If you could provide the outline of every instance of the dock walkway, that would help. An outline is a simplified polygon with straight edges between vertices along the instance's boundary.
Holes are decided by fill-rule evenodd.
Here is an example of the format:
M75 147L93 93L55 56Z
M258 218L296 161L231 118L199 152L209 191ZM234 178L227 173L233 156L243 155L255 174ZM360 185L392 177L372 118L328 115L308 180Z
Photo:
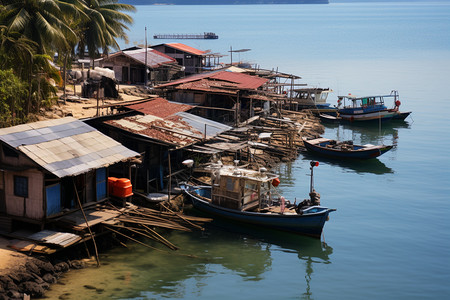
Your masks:
M206 32L202 34L156 34L152 37L155 39L218 39L218 35L214 33L210 32Z

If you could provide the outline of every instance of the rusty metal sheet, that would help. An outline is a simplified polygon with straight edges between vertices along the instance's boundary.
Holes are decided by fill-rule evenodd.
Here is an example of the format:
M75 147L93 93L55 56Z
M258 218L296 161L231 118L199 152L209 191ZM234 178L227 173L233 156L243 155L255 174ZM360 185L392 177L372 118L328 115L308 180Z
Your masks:
M203 55L207 53L206 51L203 51L186 45L181 43L166 43L165 45L178 50L192 54L197 55Z
M170 102L163 98L156 98L156 99L136 104L126 106L126 108L132 109L140 112L146 114L148 114L163 118L174 114L178 112L182 112L187 111L195 107L194 106L180 103Z

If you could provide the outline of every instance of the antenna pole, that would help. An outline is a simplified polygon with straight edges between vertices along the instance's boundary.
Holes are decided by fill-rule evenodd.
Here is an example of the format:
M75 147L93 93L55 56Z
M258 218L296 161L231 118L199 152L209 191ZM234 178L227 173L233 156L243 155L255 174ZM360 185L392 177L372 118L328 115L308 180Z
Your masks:
M148 81L148 73L147 58L147 54L148 50L147 45L147 27L145 27L145 68L144 81L144 85L146 88Z

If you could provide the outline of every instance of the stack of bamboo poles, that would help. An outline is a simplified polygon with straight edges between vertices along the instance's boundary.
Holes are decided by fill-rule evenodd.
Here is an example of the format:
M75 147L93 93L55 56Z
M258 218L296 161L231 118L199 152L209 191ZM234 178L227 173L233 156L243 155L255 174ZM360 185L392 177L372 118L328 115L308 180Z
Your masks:
M269 140L259 142L251 147L262 150L263 150L265 154L282 159L295 159L303 146L302 136L319 136L324 130L324 128L316 117L309 112L296 112L285 115L280 118L272 117L260 118L257 125L249 126L248 139L257 136L261 133L266 132L270 132L271 136ZM252 156L258 156L257 154Z
M184 231L192 231L192 229L203 230L202 225L207 222L211 222L213 219L189 216L169 211L160 211L149 208L139 207L128 202L127 208L119 208L107 203L109 209L116 210L121 213L113 222L104 223L106 229L130 240L152 249L162 251L158 249L142 242L137 238L147 238L160 243L172 250L176 250L179 248L173 244L158 233L155 228L161 228Z

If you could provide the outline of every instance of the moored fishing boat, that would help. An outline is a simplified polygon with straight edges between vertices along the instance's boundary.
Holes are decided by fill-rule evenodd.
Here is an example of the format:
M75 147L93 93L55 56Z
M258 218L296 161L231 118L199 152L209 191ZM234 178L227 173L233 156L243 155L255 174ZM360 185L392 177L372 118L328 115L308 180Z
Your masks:
M368 96L362 97L356 97L352 95L338 97L338 108L336 116L325 115L321 115L320 118L325 121L344 121L354 123L383 122L395 119L403 120L410 115L411 112L400 112L398 107L402 104L398 98L399 96L397 91L393 90L389 95ZM385 105L385 98L393 98L394 102L394 107L390 109Z
M283 105L285 109L297 111L307 109L314 113L327 113L332 115L336 113L337 109L326 102L329 93L334 92L328 88L303 87L301 88L296 88L290 91L289 96L286 100L285 104Z
M342 142L330 139L324 138L319 138L308 140L303 137L303 142L305 147L309 152L332 158L349 159L368 159L377 157L385 153L394 147L393 146L387 145L374 145L370 144L362 145L354 145L352 141L346 141Z
M210 168L212 180L211 186L196 186L183 183L181 187L186 195L191 199L194 207L213 216L220 217L227 220L249 224L259 227L275 229L320 238L324 225L328 218L329 213L336 210L320 206L320 195L313 189L313 169L319 162L311 162L311 176L310 199L306 199L299 203L293 203L278 194L275 188L279 182L278 175L267 172L263 167L258 171L236 166L226 166L219 164L215 164Z

